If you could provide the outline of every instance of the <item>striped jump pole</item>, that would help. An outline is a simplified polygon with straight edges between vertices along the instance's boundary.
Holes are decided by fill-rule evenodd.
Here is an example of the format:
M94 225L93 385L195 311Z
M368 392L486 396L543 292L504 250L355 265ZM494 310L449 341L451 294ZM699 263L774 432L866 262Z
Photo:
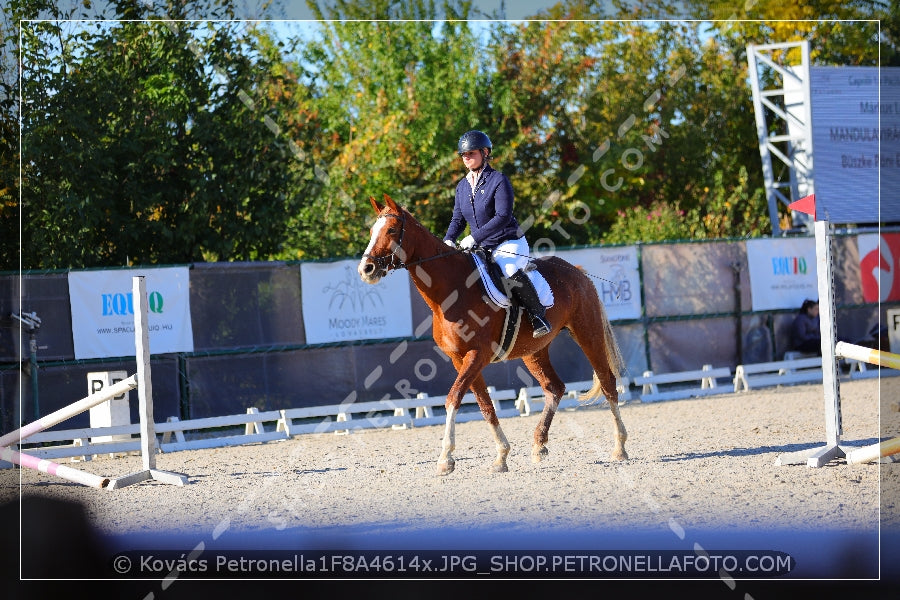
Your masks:
M107 488L111 479L58 464L54 462L18 452L4 446L0 450L0 459L29 468L50 474L77 483L96 488Z
M900 354L892 353L851 344L844 342L838 342L835 347L835 354L839 357L857 360L868 363L895 369L900 370Z
M900 370L900 355L896 354L842 342L838 342L835 347L835 352L838 357L847 358L894 369ZM874 444L847 452L846 459L848 464L856 464L872 462L881 458L895 454L900 453L900 437Z
M886 456L900 453L900 437L854 450L847 453L846 458L848 464L855 464L872 462Z
M149 310L145 276L136 276L132 278L135 303L135 339L137 370L136 374L37 420L13 432L0 436L0 459L93 487L116 489L142 481L151 479L174 485L185 485L189 480L182 474L156 470L155 465L155 455L158 451L153 415L148 320ZM9 446L20 442L29 436L44 430L103 402L127 392L138 387L141 439L142 471L117 478L105 478L12 450Z
M96 488L107 488L110 483L110 479L16 451L7 446L17 444L29 436L44 430L83 412L114 397L126 392L138 385L136 374L96 393L45 416L21 428L0 437L0 459L25 467L53 475L77 483Z
M0 447L6 447L20 442L29 436L44 430L83 412L112 398L122 394L138 386L137 374L132 376L69 405L39 419L21 428L0 437Z

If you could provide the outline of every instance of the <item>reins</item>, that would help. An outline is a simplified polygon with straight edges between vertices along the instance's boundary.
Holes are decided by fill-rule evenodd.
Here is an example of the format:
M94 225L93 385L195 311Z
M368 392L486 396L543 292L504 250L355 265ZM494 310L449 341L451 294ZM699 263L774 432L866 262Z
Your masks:
M409 262L405 262L399 254L402 250L402 244L405 231L406 219L405 215L401 214L388 213L381 216L388 217L392 217L400 220L401 225L400 234L396 243L392 245L390 260L388 260L384 257L374 257L370 255L364 254L362 258L367 258L371 260L379 267L387 271L393 268L403 268L408 270L409 267L433 260L465 252L463 249L455 249L451 252L447 252Z

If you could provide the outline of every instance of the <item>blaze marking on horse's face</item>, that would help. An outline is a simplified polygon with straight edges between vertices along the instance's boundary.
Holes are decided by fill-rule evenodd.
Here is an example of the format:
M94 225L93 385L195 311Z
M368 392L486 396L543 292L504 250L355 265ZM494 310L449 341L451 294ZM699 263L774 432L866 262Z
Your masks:
M358 266L358 273L363 281L372 284L377 283L385 273L372 261L368 257L380 236L380 232L385 226L387 219L386 217L379 217L373 225L371 231L370 241Z

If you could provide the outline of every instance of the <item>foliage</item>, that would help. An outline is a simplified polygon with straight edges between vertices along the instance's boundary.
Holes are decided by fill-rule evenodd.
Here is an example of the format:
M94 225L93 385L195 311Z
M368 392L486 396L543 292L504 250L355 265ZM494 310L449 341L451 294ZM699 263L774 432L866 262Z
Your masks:
M296 138L305 134L297 124L278 125L283 115L292 114L293 102L270 91L287 75L278 49L238 22L188 21L175 4L167 15L174 21L158 20L80 23L39 22L22 26L22 138L23 164L27 166L22 189L23 263L26 268L88 267L133 264L182 263L209 260L256 260L269 258L282 250L287 222L284 216L296 212L299 199L314 192L315 182L296 167ZM231 13L212 4L207 12L211 17L226 18ZM133 8L120 6L123 15Z
M513 159L519 166L519 208L534 216L535 234L571 244L597 243L627 208L639 206L649 209L663 202L688 210L698 205L698 190L716 185L713 172L736 173L740 165L760 174L759 156L749 94L735 92L745 87L746 67L712 40L704 42L700 23L605 21L578 24L551 22L541 27L531 23L501 33L497 54L512 54L510 62L499 70L495 89L522 89L518 97L528 98L527 111L518 111L516 105L500 105L500 112L516 118L510 128L518 142ZM592 217L585 223L566 224L563 219L579 205ZM528 49L520 69L516 61L521 47ZM737 183L724 177L720 184L728 188ZM753 180L761 188L761 175ZM536 73L553 73L543 79Z
M611 244L624 243L651 242L669 240L690 239L690 230L685 221L685 211L678 206L661 201L657 201L648 207L640 206L618 210L618 218L611 227L605 238L606 242Z
M683 210L678 203L656 201L648 207L638 206L621 209L616 220L603 240L607 243L631 243L686 239L745 238L760 237L770 232L771 228L767 219L761 219L760 215L766 214L767 204L762 188L750 188L750 178L745 168L740 167L736 186L730 188L724 184L725 176L721 171L714 174L714 186L702 188L697 204L689 210Z
M495 166L511 176L516 195L516 213L532 241L545 238L558 246L681 238L761 236L770 233L747 70L746 44L810 39L814 63L839 64L897 64L898 13L885 2L821 0L802 6L763 0L727 6L716 2L685 9L683 3L570 0L557 3L529 21L469 21L478 14L471 1L383 0L308 2L318 20L286 38L270 24L234 20L234 0L172 0L163 11L139 0L118 0L103 5L114 21L77 22L68 20L98 15L88 1L65 12L48 0L12 0L4 7L0 33L6 48L0 74L0 269L17 265L20 210L23 241L20 258L25 269L232 260L303 259L360 254L372 215L367 198L389 193L440 236L448 224L454 186L464 173L455 152L457 138L468 129L486 130L495 144ZM21 52L22 90L12 56ZM42 17L50 20L23 23L20 49L18 21ZM21 118L22 182L17 138Z
M446 3L442 10L460 20L434 23L438 10L422 2L404 3L379 2L351 4L340 2L326 13L313 4L319 19L332 19L322 25L320 37L296 41L306 45L297 66L310 65L310 102L322 117L322 142L316 152L317 172L323 184L322 193L303 206L289 245L313 257L356 254L366 245L367 224L373 213L368 199L387 193L410 208L424 222L442 235L448 224L454 181L461 177L460 162L455 153L457 139L463 131L485 125L477 118L477 108L481 102L484 74L479 68L477 46L466 22L470 3ZM403 19L399 22L346 20L348 19Z

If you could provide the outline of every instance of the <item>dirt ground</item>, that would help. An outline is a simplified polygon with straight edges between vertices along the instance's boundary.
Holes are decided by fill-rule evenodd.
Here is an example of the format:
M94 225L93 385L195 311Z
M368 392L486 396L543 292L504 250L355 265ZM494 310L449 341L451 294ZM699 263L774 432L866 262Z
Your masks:
M537 466L530 461L530 444L537 416L502 419L501 425L512 446L508 473L489 473L494 452L491 434L482 420L456 425L456 471L445 478L435 475L443 428L438 426L401 430L359 430L348 435L308 434L284 441L157 455L157 469L187 475L190 484L178 487L151 480L114 490L89 488L28 469L0 470L0 500L28 506L47 498L81 504L89 526L113 552L151 548L203 554L217 548L266 550L328 548L441 550L448 549L636 549L682 550L695 556L709 550L768 550L787 553L797 560L788 578L884 578L885 543L897 539L881 532L900 532L900 462L849 465L840 458L820 468L775 464L778 456L825 446L823 386L802 385L702 398L645 404L635 400L622 405L621 414L628 431L627 462L611 462L613 422L607 406L560 411L550 428L549 458ZM900 377L841 382L842 443L850 449L900 435L900 415L893 406L900 397ZM139 455L65 464L104 476L117 477L142 470ZM23 515L21 527L26 538L33 521Z

